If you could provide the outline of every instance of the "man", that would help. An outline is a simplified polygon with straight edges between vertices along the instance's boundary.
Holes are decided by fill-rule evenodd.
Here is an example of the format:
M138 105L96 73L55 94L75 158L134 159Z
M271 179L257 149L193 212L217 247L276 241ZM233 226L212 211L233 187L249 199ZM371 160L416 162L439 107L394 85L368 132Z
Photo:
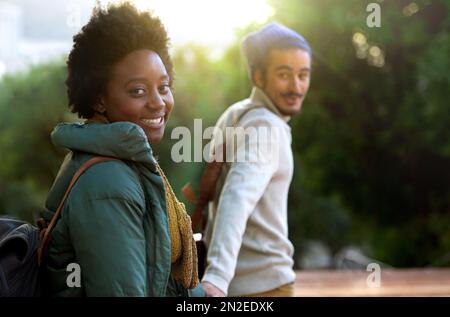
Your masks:
M293 268L293 247L288 238L287 217L287 204L288 192L293 172L293 158L291 146L291 131L287 123L290 117L298 113L309 87L311 66L311 49L303 37L294 31L277 23L270 23L259 30L250 34L244 39L242 46L249 68L249 74L254 86L250 97L233 105L220 117L216 126L225 135L225 127L254 128L259 134L265 127L279 133L271 133L271 139L262 142L268 142L270 151L260 150L261 138L247 146L238 146L237 151L250 151L250 157L261 158L261 154L269 155L269 160L245 162L233 161L224 165L216 187L214 200L210 206L207 227L205 233L205 242L208 247L207 266L202 282L206 296L293 296L295 275ZM258 151L257 156L251 151Z

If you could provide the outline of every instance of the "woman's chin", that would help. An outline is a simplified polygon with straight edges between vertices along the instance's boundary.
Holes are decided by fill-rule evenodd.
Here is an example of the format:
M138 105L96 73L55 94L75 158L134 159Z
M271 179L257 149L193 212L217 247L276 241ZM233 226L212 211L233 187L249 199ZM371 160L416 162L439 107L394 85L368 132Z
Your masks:
M146 131L146 135L149 142L150 143L157 143L161 141L164 135L164 130L163 128L161 132L158 131L158 132L153 131L149 133L149 132Z

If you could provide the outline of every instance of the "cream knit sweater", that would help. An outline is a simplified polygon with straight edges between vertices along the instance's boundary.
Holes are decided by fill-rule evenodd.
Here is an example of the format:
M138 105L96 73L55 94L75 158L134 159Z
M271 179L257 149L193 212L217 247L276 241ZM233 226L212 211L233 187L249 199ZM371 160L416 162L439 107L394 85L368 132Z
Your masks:
M224 131L225 127L233 126L233 121L245 109L257 105L262 107L251 110L242 117L238 125L243 128L254 127L258 135L257 142L251 141L246 146L238 146L234 161L246 150L247 154L247 162L234 162L225 164L217 186L214 200L210 203L208 221L204 239L208 247L208 264L203 280L211 283L230 296L237 296L267 291L295 281L295 275L293 268L293 247L288 238L287 215L287 204L288 192L293 172L293 157L291 147L291 132L287 122L290 117L283 117L262 90L254 88L250 97L229 107L219 119L216 126ZM260 138L269 128L271 138ZM269 143L261 147L264 142Z

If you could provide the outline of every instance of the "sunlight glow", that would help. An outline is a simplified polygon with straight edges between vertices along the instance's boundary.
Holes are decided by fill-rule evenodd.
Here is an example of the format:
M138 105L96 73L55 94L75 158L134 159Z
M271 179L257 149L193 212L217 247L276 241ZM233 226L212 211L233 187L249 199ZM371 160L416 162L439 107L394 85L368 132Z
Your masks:
M414 1L407 6L403 8L403 14L406 16L411 16L418 12L419 11L419 7L418 6Z
M1 60L0 63L0 80L6 72L6 66Z
M188 42L192 42L207 45L218 48L223 48L234 40L235 30L240 27L243 27L253 22L262 23L266 22L274 13L272 7L267 4L266 0L154 0L132 0L136 7L141 10L148 10L154 13L160 17L167 28L173 44L183 44ZM114 0L105 0L101 3L110 2L118 2Z
M383 50L378 46L374 45L370 45L366 36L363 33L357 32L352 36L352 41L356 51L357 58L362 59L367 59L368 64L372 66L379 67L383 67L385 64L385 55Z

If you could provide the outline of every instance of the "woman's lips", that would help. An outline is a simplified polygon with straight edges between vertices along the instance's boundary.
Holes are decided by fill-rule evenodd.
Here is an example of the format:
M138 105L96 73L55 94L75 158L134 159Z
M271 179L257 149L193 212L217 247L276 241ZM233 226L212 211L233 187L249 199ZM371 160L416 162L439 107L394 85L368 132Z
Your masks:
M152 128L159 128L163 126L164 122L164 116L161 116L156 118L150 119L141 119L141 122L146 126Z

